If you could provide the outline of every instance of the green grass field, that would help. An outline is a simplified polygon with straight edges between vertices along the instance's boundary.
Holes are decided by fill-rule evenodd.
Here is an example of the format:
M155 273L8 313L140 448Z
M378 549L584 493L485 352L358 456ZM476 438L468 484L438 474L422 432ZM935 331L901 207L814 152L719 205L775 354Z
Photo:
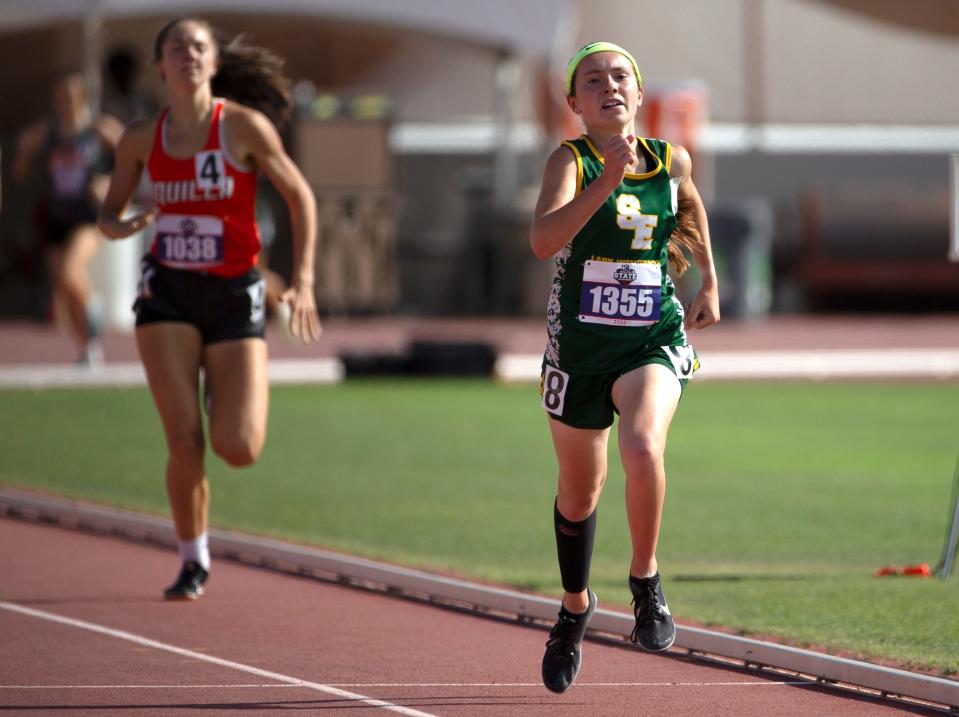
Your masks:
M672 610L680 618L800 645L955 674L959 669L959 579L873 578L872 570L884 564L935 563L942 546L959 443L959 386L952 384L706 384L689 387L673 425L667 454L668 494L658 559ZM213 521L215 526L276 536L412 566L440 569L536 591L558 594L551 516L556 463L534 385L506 386L484 381L366 381L329 387L285 387L273 389L268 444L258 465L239 472L210 457L207 465L213 485ZM167 516L162 474L165 452L159 423L146 389L11 391L0 392L0 482ZM623 478L614 444L610 447L611 473L600 507L592 583L605 606L627 608L626 572L630 555L623 503Z

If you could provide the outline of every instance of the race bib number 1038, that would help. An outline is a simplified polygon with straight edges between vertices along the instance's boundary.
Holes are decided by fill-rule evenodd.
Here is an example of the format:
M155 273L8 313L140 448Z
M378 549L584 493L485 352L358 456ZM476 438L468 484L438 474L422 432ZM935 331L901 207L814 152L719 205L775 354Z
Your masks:
M158 259L165 265L179 268L196 269L214 267L223 263L224 256L223 245L223 219L212 216L191 216L167 214L161 214L157 220L156 246Z

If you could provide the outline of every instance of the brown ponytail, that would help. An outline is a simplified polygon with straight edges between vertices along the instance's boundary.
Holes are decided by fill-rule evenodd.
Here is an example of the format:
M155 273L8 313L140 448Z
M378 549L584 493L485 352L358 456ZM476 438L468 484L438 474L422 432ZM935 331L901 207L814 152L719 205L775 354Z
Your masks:
M682 250L694 252L703 245L703 240L693 213L694 208L681 202L676 216L677 224L670 237L668 245L668 259L671 267L677 276L682 276L689 267L689 263Z
M163 45L170 31L177 25L186 21L199 23L209 30L218 51L218 70L211 82L211 90L215 96L224 97L262 112L281 130L288 120L293 106L290 81L283 72L285 62L280 56L265 48L247 44L245 35L241 34L228 41L223 33L204 19L185 15L170 21L159 32L155 41L155 61L161 58Z
M288 120L292 109L291 82L283 73L285 61L278 55L262 47L246 44L245 37L242 33L225 44L220 41L219 56L219 68L211 84L214 95L225 97L258 110L268 117L278 128L282 128Z

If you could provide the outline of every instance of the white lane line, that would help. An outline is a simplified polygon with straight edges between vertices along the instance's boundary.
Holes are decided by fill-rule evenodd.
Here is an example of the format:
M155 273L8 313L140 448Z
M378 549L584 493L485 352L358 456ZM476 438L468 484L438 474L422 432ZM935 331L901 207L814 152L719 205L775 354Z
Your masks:
M264 683L260 684L212 684L192 685L188 684L162 685L153 684L149 685L142 684L136 685L10 685L0 685L0 690L54 690L67 689L71 690L82 689L88 689L92 690L101 689L107 690L114 689L168 689L172 688L181 689L227 689L254 688L287 689L301 687L297 684L285 684Z
M268 688L272 689L302 687L298 682L287 684L213 684L191 685L187 684L161 685L0 685L0 690L5 690L114 689L215 689ZM691 682L577 682L577 687L731 687L815 686L815 682L798 680L794 681L765 680L761 681ZM328 683L325 687L342 688L486 688L542 687L541 683L475 682L451 682L447 683Z
M304 680L204 654L147 638L131 633L88 622L14 604L0 601L0 608L10 611L74 627L132 642L139 645L156 649L251 674L283 683L319 691L342 699L361 703L412 717L435 717L434 715L344 690L328 685Z
M576 687L731 687L754 686L807 686L816 684L810 681L770 681L688 682L678 682L674 681L664 682L576 682ZM414 688L443 687L455 688L460 687L467 688L486 687L490 688L505 687L541 687L543 683L507 683L336 683L337 687Z

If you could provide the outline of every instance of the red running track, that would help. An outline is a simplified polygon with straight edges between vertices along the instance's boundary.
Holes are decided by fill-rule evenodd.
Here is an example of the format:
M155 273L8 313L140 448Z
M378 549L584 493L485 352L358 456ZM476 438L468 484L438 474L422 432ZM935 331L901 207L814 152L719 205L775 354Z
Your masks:
M672 654L652 655L604 643L584 644L584 665L576 685L565 695L550 694L538 681L545 631L355 589L223 561L214 564L206 596L194 603L169 603L160 598L161 589L173 578L179 563L169 550L12 519L0 519L0 714L73 716L240 715L316 714L321 715L537 715L591 717L606 715L843 715L942 714L934 711L794 681L773 673L728 668Z

